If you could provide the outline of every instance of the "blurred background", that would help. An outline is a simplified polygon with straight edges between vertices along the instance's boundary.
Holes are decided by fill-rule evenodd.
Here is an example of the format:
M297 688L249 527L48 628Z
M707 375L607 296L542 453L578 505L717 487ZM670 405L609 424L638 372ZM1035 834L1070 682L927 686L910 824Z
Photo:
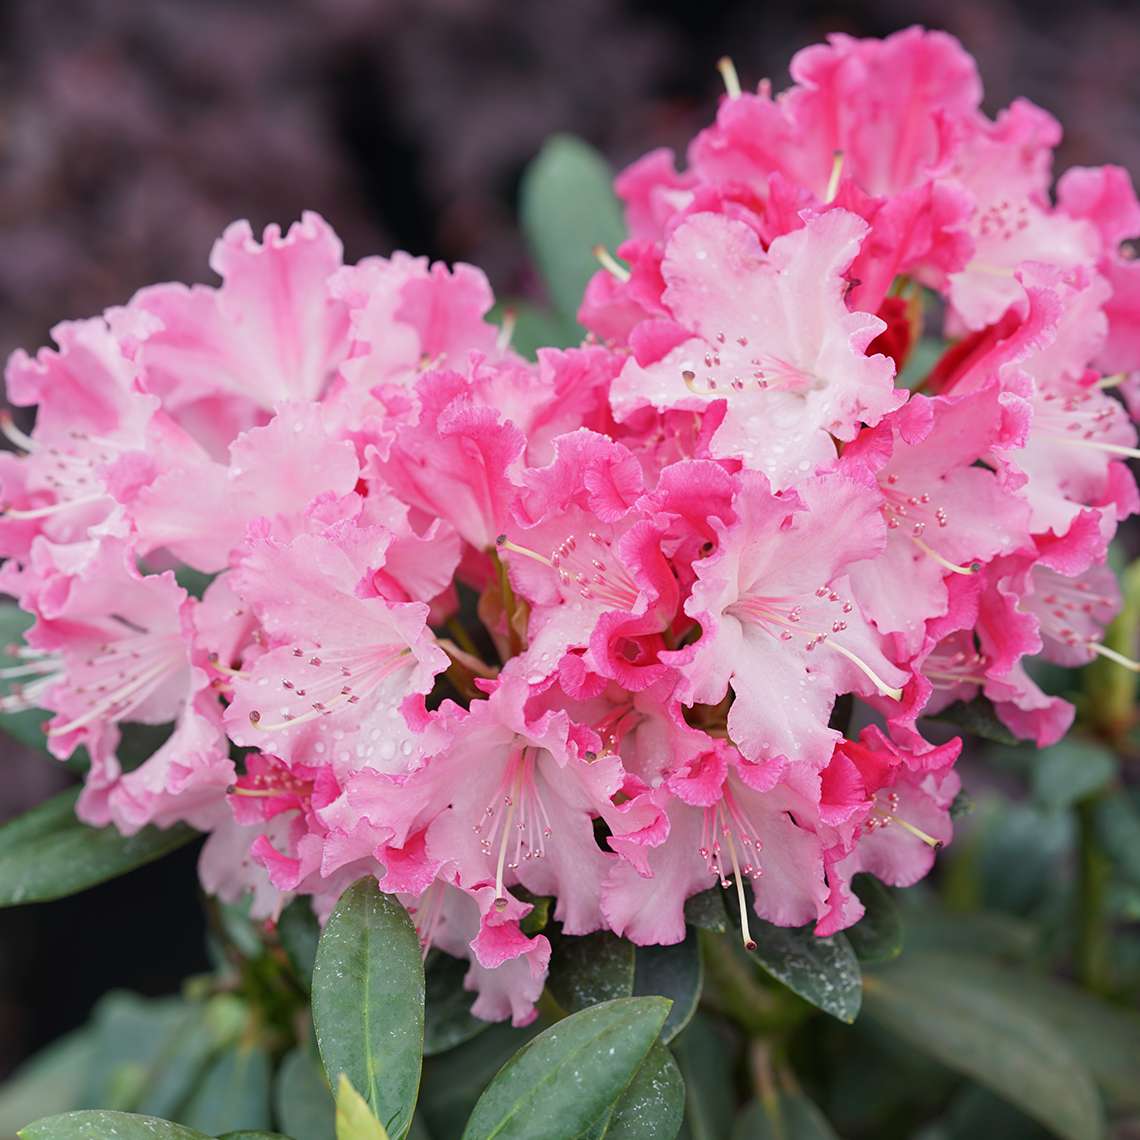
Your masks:
M343 236L348 260L399 248L483 266L497 292L523 296L535 288L515 220L520 173L550 132L571 131L596 145L617 167L660 144L679 148L712 117L721 88L714 62L730 53L746 87L767 76L780 88L793 52L833 31L878 36L915 22L952 31L978 59L991 113L1022 94L1060 116L1067 131L1058 166L1118 162L1140 175L1140 24L1134 4L1013 3L1008 0L774 4L721 0L572 0L145 0L0 0L0 353L45 344L53 322L94 314L154 280L207 281L210 243L233 218L288 224L305 208L320 211ZM117 985L154 995L175 990L183 977L206 966L192 848L158 864L61 903L0 912L0 1079L25 1055L85 1019L98 995ZM4 742L0 821L41 800L65 780L62 771ZM1067 837L1014 821L1037 854L1057 854Z

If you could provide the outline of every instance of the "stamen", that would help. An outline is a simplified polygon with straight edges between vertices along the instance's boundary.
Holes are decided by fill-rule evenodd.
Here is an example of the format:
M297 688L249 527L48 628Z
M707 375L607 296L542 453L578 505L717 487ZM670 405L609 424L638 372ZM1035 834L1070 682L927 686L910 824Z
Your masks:
M500 534L496 540L497 546L501 549L527 557L539 562L549 567L553 567L552 560L528 548L520 546L509 540L505 534Z
M1140 459L1140 449L1132 447L1089 439L1078 438L1058 434L1052 437L1074 446L1080 446L1112 454L1134 459Z
M631 276L630 271L617 260L604 245L599 244L594 246L592 251L595 257L605 270L611 274L614 278L623 283L628 282Z
M136 697L135 704L145 695L140 690L150 691L155 681L170 670L171 662L165 658L153 666L127 681L124 685L90 707L85 713L62 725L48 728L47 735L54 737L68 733L84 726L104 713L127 701L132 696Z
M505 894L504 881L504 872L508 842L510 837L515 808L516 796L508 796L507 801L507 813L502 826L496 869L496 897L494 903L496 910L501 911L507 908L508 900Z
M872 681L883 695L900 702L903 696L902 690L891 686L881 679L872 668L858 656L833 640L828 640L827 644L833 649L839 652L850 660Z
M5 410L0 413L0 432L12 443L23 450L29 452L36 450L39 445L33 439L18 428L9 412Z
M1111 389L1116 387L1123 383L1128 377L1128 372L1118 372L1118 373L1102 377L1096 382L1095 387L1102 390Z
M2 517L18 520L27 520L47 517L68 509L104 500L107 496L102 492L73 499L65 499L43 507L25 510L15 509L8 509L2 512Z
M502 322L496 344L499 352L504 352L509 348L517 323L517 315L514 309L509 308L504 311Z
M742 90L734 64L730 57L724 56L718 60L716 67L720 74L729 98L735 100L741 96Z
M751 936L747 905L743 882L743 878L731 830L726 828L724 832L734 873L735 886L738 900L741 922L741 935L743 944L746 950L754 951L758 946Z
M834 152L833 164L826 190L824 199L825 205L833 202L838 192L844 163L844 153L841 149Z
M940 850L944 844L921 829L896 815L892 815L893 822L920 840L925 844L935 850Z
M1133 672L1140 673L1140 663L1099 642L1089 640L1086 644L1091 651Z
M980 563L975 562L967 566L956 564L948 560L933 549L919 537L913 534L909 536L912 542L937 563L949 571L966 576L972 576L980 570Z

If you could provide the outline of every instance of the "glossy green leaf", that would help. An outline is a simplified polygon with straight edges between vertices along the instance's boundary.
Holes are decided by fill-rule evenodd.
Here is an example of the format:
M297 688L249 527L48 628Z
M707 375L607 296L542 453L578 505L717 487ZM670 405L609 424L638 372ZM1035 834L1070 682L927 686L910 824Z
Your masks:
M894 959L903 951L903 923L898 907L891 893L879 880L868 874L855 876L853 890L865 908L864 916L844 933L860 961L864 963L884 962Z
M1097 835L1107 854L1123 875L1134 883L1140 884L1140 813L1125 789L1118 789L1096 802L1095 815Z
M675 945L637 947L635 954L633 992L635 996L659 995L669 998L673 1003L661 1035L664 1042L668 1043L687 1026L699 1003L703 980L703 967L698 936L696 930L689 930L685 940Z
M754 1100L738 1114L731 1133L732 1140L840 1140L820 1109L804 1095L783 1093L777 1095L769 1102Z
M473 1016L470 1011L477 994L464 988L463 982L470 963L437 951L429 956L426 966L426 996L424 1034L424 1056L431 1056L449 1050L488 1029L489 1023Z
M941 711L933 718L953 725L965 733L1001 744L1013 746L1021 743L1017 737L1000 721L991 702L986 697L977 697L968 702L957 701Z
M116 877L159 858L195 839L198 833L180 824L166 830L149 827L130 837L124 837L112 827L94 829L81 823L73 814L78 791L73 789L58 795L0 828L0 907L59 899Z
M217 1140L291 1140L282 1133L258 1130L242 1130L221 1134Z
M353 1086L346 1075L342 1073L339 1079L337 1091L335 1120L336 1128L336 1140L389 1140L388 1134L372 1111L367 1102Z
M90 1027L85 1027L59 1039L27 1060L0 1085L0 1137L9 1137L29 1121L78 1108L83 1102L82 1098L95 1048L94 1033Z
M33 617L11 601L0 601L0 667L15 667L26 663L8 652L22 643L24 634L33 622ZM0 730L27 745L41 750L46 748L46 741L42 726L50 714L38 709L30 709L20 712L10 712L0 713ZM7 695L16 686L17 682L0 681L0 694Z
M645 1060L620 1098L602 1121L586 1134L585 1140L672 1140L677 1134L683 1121L685 1104L685 1084L675 1060L667 1048L659 1042L653 1045Z
M277 923L278 937L299 980L306 990L310 990L320 932L320 927L308 898L295 898L283 911Z
M841 934L823 938L815 936L809 928L785 928L754 920L753 936L757 945L751 955L767 973L813 1005L844 1022L851 1023L859 1013L862 995L862 976L858 960L847 938Z
M288 1135L306 1140L335 1140L335 1106L330 1089L314 1050L306 1044L297 1046L286 1055L279 1068L274 1082L273 1101L277 1122Z
M573 324L588 280L599 267L593 248L601 244L612 253L625 236L620 208L612 187L613 174L605 160L589 145L569 135L556 135L549 139L526 171L522 180L520 207L522 229L540 271L546 283L556 312L567 322Z
M212 1053L234 1038L225 1026L219 1026L208 1005L188 1002L178 998L148 999L131 993L111 992L100 1001L92 1019L94 1049L82 1105L94 1105L160 1117L174 1117L203 1072ZM223 1004L235 999L221 998Z
M1034 797L1042 807L1053 811L1065 810L1081 799L1101 789L1115 777L1118 767L1117 759L1111 751L1093 742L1075 737L1070 737L1035 755L1031 771Z
M1055 1030L1035 1007L983 977L966 975L960 968L960 956L909 954L866 979L866 1012L913 1046L996 1092L1066 1140L1095 1140L1104 1135L1102 1108L1093 1080L1073 1044Z
M268 1053L260 1047L233 1045L214 1058L187 1104L177 1115L184 1123L210 1135L226 1130L242 1129L255 1130L268 1128L272 1123L270 1106L271 1068Z
M540 1020L518 1030L507 1023L494 1023L485 1033L453 1049L426 1060L417 1116L422 1116L432 1136L439 1140L460 1135L480 1096L499 1070L520 1048L539 1034L545 1027Z
M563 937L556 940L553 948L547 986L559 1005L570 1013L602 1002L630 996L633 992L635 963L633 944L608 932L603 931L581 937Z
M408 914L398 900L379 891L373 878L367 876L348 889L341 897L320 938L313 978L312 1008L315 1031L324 1067L332 1083L343 1073L362 1094L394 1140L400 1140L409 1129L417 1097L423 1050L425 980L419 940Z
M668 1014L669 1001L659 998L624 998L592 1006L556 1023L528 1043L504 1066L479 1099L463 1133L464 1140L521 1140L535 1136L535 1122L541 1120L543 1140L573 1140L601 1121L608 1109L621 1097L653 1045Z
M706 1015L698 1013L672 1045L685 1085L686 1095L683 1134L690 1140L723 1140L729 1135L736 1098L732 1075L735 1061L725 1038Z
M26 1126L18 1133L20 1140L210 1140L206 1135L196 1130L155 1117L103 1110L93 1110L68 1113L47 1118Z
M1136 1078L1140 1068L1140 1015L1136 1011L1113 1006L1072 984L1031 972L1027 969L1009 967L978 954L931 955L936 967L953 968L957 978L986 992L996 992L1030 1010L1042 1019L1073 1048L1113 1106L1122 1110L1140 1113L1140 1083Z
M687 899L684 908L684 915L687 925L723 933L729 928L729 918L724 902L722 889L718 886L698 893Z

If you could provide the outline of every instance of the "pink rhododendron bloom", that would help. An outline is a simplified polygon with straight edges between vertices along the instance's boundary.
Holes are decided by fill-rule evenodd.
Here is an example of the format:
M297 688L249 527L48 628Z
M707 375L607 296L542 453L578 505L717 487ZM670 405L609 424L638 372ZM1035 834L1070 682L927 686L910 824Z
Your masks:
M732 891L746 945L770 922L830 935L861 919L855 874L906 887L923 877L951 835L960 742L927 723L960 702L978 701L1018 737L1045 747L1067 731L1075 709L1036 683L1038 660L1076 668L1098 656L1137 668L1106 631L1121 602L1106 555L1120 523L1140 507L1128 460L1137 457L1140 278L1125 243L1140 234L1140 204L1121 168L1074 169L1050 187L1059 124L1023 99L988 119L974 62L951 36L911 28L879 41L836 36L795 56L787 91L745 93L726 66L726 96L680 167L671 152L654 150L616 178L628 231L581 297L584 343L517 353L482 271L398 253L346 266L333 229L313 213L286 229L229 226L209 257L218 286L154 285L101 317L56 326L53 347L11 357L0 478L0 583L33 622L4 673L0 710L48 709L48 746L60 759L87 750L81 818L128 833L185 822L207 833L199 870L205 890L269 920L299 896L324 920L347 885L366 875L409 907L423 948L465 958L476 1017L532 1021L556 939L537 931L547 914L566 937L606 930L645 946L682 942L687 898L714 887ZM170 726L164 742L133 771L125 761L132 724Z

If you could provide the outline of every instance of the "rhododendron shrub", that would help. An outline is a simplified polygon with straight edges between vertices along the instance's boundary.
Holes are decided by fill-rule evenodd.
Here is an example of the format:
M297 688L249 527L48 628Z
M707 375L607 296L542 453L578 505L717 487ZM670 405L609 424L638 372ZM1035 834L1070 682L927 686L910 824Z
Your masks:
M893 888L917 884L952 840L960 796L958 723L1050 747L1071 728L1074 704L1042 685L1042 662L1076 668L1100 658L1133 670L1128 647L1105 642L1122 597L1105 559L1117 529L1138 507L1130 400L1140 365L1134 268L1123 241L1140 233L1140 202L1120 168L1072 169L1051 189L1057 122L1024 100L989 118L972 60L949 36L912 29L878 42L837 36L794 57L789 89L743 91L729 63L716 119L693 139L684 163L656 150L617 176L627 235L586 284L578 314L585 340L524 355L512 347L513 316L492 324L492 289L479 269L397 254L346 264L332 226L312 213L287 229L231 225L210 254L215 286L153 285L102 316L58 325L51 345L7 364L10 415L0 465L0 584L31 621L11 656L4 710L44 709L47 750L83 767L78 819L144 846L183 826L205 834L199 869L204 890L271 932L309 915L329 924L316 963L331 978L360 923L399 956L460 959L472 1018L521 1026L577 1008L610 955L638 954L621 1016L625 1039L650 1026L607 1101L580 1105L582 1129L612 1112L635 1074L656 1063L661 1136L676 1132L675 1067L650 1049L665 1016L646 994L666 993L684 1025L697 997L644 980L642 964L695 956L694 925L736 929L737 945L704 935L726 993L746 951L806 1000L848 1021L858 1012L859 968L844 929L864 948ZM313 996L317 1036L331 1079L343 1072L394 1136L408 1129L416 1092L342 1062L332 1023L357 1008L344 972ZM165 739L141 756L131 742L135 726L165 726ZM492 1085L468 1125L494 1115Z

